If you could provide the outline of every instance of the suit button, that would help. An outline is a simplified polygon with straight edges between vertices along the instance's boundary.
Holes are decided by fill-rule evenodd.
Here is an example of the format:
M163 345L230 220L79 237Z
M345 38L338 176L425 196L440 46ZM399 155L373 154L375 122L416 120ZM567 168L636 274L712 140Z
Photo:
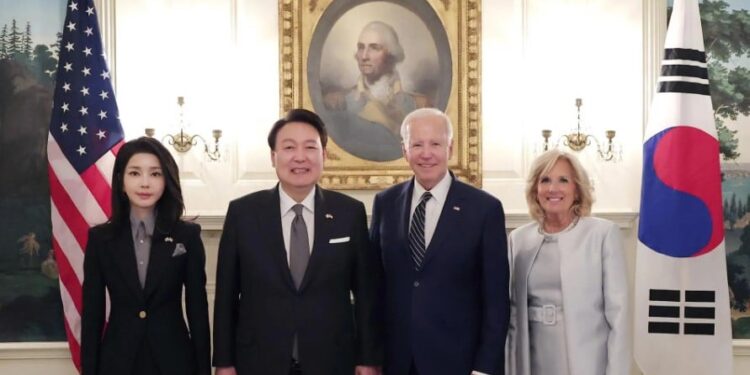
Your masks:
M144 319L148 316L147 315L146 311L143 311L143 310L138 313L139 318Z
M418 288L420 284L419 281L414 281L413 285L416 289L417 286Z

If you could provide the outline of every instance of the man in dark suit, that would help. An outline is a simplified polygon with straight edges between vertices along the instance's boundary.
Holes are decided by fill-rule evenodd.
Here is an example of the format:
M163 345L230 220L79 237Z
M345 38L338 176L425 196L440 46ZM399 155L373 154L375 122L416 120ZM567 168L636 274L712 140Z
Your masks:
M449 118L439 110L426 108L414 111L405 118L401 128L404 155L415 175L411 180L394 186L375 196L370 234L373 245L381 256L385 274L385 353L384 372L388 375L437 375L502 374L504 366L504 346L509 317L507 245L502 204L495 197L459 181L448 170L447 164L452 151L452 128Z
M345 195L320 188L316 184L322 172L327 136L323 122L315 113L296 108L274 124L268 136L272 162L280 182L273 189L255 192L230 202L219 247L214 318L214 364L217 368L216 374L265 375L334 375L375 374L382 360L381 323L382 319L378 305L382 281L377 257L368 241L365 209L362 203Z

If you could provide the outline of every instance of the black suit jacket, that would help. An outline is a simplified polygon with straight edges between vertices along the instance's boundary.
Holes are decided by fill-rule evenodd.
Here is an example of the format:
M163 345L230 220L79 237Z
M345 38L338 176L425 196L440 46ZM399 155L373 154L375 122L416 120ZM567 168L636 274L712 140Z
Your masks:
M279 192L277 188L256 192L235 200L230 203L219 248L214 319L214 366L234 366L240 375L288 375L290 367L294 333L298 336L298 357L304 375L352 375L356 364L380 365L382 353L380 334L381 328L378 300L380 277L377 259L368 241L365 209L362 203L345 195L316 187L314 217L314 240L310 260L299 291L295 288L289 269L282 233ZM354 296L354 305L350 299L351 292Z
M509 319L509 273L503 208L499 200L484 192L459 181L454 178L429 245L420 271L416 271L409 247L410 210L414 185L413 180L394 186L376 195L374 203L371 230L373 245L381 256L385 272L385 375L408 375L413 362L420 374L435 375L469 375L473 369L493 375L503 374L504 346Z
M84 262L83 305L81 342L82 375L131 375L140 348L147 343L150 347L155 361L164 375L210 374L210 340L207 299L205 285L205 251L201 240L199 225L180 221L167 233L160 233L156 228L153 235L145 288L141 288L138 276L131 229L129 225L121 231L114 231L111 225L105 224L90 229ZM109 291L111 310L105 331L105 289ZM183 285L185 290L185 301L189 330L183 317L182 300ZM182 244L187 253L173 256L177 244Z

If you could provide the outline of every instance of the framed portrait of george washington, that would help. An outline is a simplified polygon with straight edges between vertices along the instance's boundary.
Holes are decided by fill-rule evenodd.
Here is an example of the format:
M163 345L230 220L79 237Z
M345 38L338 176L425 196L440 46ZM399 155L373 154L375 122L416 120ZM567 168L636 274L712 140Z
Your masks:
M279 4L280 54L280 100L282 113L294 108L301 107L313 110L324 120L329 134L328 157L321 182L323 186L336 189L380 189L409 178L412 173L402 155L400 127L404 116L417 108L432 107L442 110L450 117L453 128L453 152L448 166L459 178L476 186L481 185L480 63L481 1L475 0L281 0Z

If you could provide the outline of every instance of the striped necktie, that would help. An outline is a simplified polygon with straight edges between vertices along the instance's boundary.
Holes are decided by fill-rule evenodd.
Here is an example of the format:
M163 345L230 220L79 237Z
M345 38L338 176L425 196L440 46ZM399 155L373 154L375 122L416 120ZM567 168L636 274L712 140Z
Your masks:
M415 264L415 269L419 271L421 269L426 251L425 238L425 210L426 204L433 195L429 192L425 192L420 199L420 201L415 210L412 217L409 233L409 245L411 252L412 258Z

